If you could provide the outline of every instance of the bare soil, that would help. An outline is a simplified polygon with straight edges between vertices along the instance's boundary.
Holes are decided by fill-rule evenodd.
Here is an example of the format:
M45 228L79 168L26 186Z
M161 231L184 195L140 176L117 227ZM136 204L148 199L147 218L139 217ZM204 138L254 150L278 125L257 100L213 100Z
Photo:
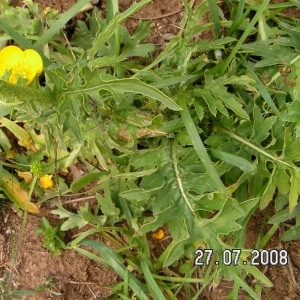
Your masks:
M58 256L53 256L42 247L43 239L35 234L35 230L40 227L40 217L29 215L19 251L15 254L15 249L18 244L18 236L22 226L22 218L9 207L4 211L0 212L0 285L5 276L9 276L13 289L35 290L40 292L32 296L27 296L22 299L35 299L40 300L53 299L57 300L64 299L76 300L95 299L106 299L112 292L111 288L121 279L112 270L88 259L72 250L65 250ZM262 299L283 300L295 300L300 299L300 241L295 241L283 244L280 239L284 228L280 228L265 247L271 249L284 248L288 251L290 260L288 266L279 266L260 268L264 273L274 284L274 288L266 288L262 293ZM153 42L156 46L161 47L179 30L179 22L183 15L183 11L180 0L155 0L149 5L127 21L126 26L133 31L139 20L150 20L152 31L149 41ZM246 245L250 248L254 248L264 219L263 213L258 213L250 221L247 228L247 234ZM223 281L216 287L207 289L199 299L215 300L216 299L223 300L232 288L232 282ZM44 8L51 6L62 12L71 7L77 1L71 0L41 0L37 2ZM134 0L120 0L120 9L124 10L132 4ZM50 209L44 209L44 215L53 220L53 215L50 214ZM12 0L12 5L23 5L21 0ZM287 14L294 15L299 15L299 11L288 10ZM255 278L249 278L248 284L255 286ZM105 1L97 5L105 12ZM241 293L239 299L248 299L245 293ZM270 227L264 226L263 234L268 231Z

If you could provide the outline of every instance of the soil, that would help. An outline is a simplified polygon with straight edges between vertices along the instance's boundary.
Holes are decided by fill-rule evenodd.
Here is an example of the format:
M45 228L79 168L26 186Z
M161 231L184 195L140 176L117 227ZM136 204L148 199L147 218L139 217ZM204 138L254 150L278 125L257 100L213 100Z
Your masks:
M40 300L53 299L57 300L64 299L76 300L95 299L105 299L112 294L112 288L120 279L117 274L109 268L92 261L72 250L63 250L59 256L53 256L42 246L43 242L42 237L36 235L35 231L40 227L40 217L28 215L25 232L22 238L22 244L18 245L18 236L21 230L23 218L10 208L0 212L0 277L0 294L1 292L1 283L7 275L13 290L21 289L35 291L35 295L29 295L21 299L35 299ZM275 266L261 269L264 273L274 284L274 288L266 288L262 294L262 299L283 300L300 299L300 241L295 241L283 244L280 239L284 228L279 228L264 249L286 249L289 254L289 264L285 266ZM183 11L180 0L154 0L152 3L128 20L126 24L130 31L134 30L139 20L151 20L152 33L149 40L159 47L163 47L166 41L179 31L179 23L183 15ZM263 213L258 213L250 221L247 227L247 235L246 245L250 248L254 248L264 219ZM218 299L223 300L232 288L232 282L222 281L217 287L207 289L199 299L213 300ZM65 11L77 1L71 0L65 1L49 0L39 0L39 4L43 9L50 6L61 12ZM124 10L132 4L134 0L119 0L120 9ZM55 222L48 209L44 209L44 215ZM23 5L21 0L12 0L11 5ZM249 278L248 284L255 286L255 278ZM105 12L105 1L97 4ZM300 12L288 10L288 14L296 16ZM245 294L241 293L238 299L248 299ZM263 233L267 232L271 227L265 226ZM14 250L18 246L20 246L16 254ZM191 1L195 3L200 1Z

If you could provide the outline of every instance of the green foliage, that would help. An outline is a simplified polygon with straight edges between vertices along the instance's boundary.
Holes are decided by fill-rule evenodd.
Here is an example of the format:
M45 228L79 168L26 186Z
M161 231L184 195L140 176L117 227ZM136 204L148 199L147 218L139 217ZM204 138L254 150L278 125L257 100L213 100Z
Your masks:
M91 213L90 208L88 203L86 203L86 205L79 208L79 209L77 213L73 213L67 210L62 207L57 207L59 208L51 211L53 214L57 214L62 218L67 218L67 220L62 223L60 227L60 231L65 231L78 227L79 229L90 223L95 225L102 226L105 222L107 217L103 216L95 216L95 215Z
M65 244L63 240L64 239L64 235L61 230L60 226L53 227L45 217L42 217L41 222L41 228L36 230L36 234L44 236L44 240L43 245L51 254L56 255L60 254L60 250L64 248Z
M229 299L237 299L239 289L243 289L254 299L260 299L259 288L250 286L245 277L251 273L260 285L271 286L271 282L254 266L239 263L235 266L215 265L226 249L241 249L241 255L245 261L251 255L244 243L244 230L250 218L257 210L272 206L276 211L266 222L273 225L260 244L263 245L274 231L284 222L295 219L294 223L283 235L284 242L299 239L300 209L298 198L300 190L299 170L300 100L299 28L296 20L287 19L278 12L286 6L279 4L275 7L266 0L257 5L251 1L227 1L229 11L227 20L214 1L204 1L194 8L184 0L185 15L179 25L182 29L153 61L147 62L155 46L142 42L150 31L148 23L140 23L131 35L122 23L150 0L133 3L129 10L119 13L117 1L112 1L108 7L107 18L103 19L96 8L88 17L89 25L80 20L67 46L61 31L64 24L85 1L80 1L66 15L56 16L41 25L41 21L27 20L30 12L39 15L36 5L20 11L20 16L30 25L27 30L0 26L10 32L18 32L15 37L26 44L28 35L34 35L38 49L47 41L49 48L45 62L45 82L35 87L21 87L0 80L1 115L19 123L23 123L37 150L33 156L30 149L2 164L23 171L28 170L18 164L31 164L35 157L45 161L47 172L57 175L59 170L65 170L80 161L88 171L68 185L59 177L57 187L45 195L37 188L38 193L45 201L53 197L92 192L96 203L92 208L88 203L71 212L59 204L52 212L64 220L59 227L53 227L43 218L41 233L46 237L44 246L54 253L65 247L61 233L79 227L80 235L66 246L93 259L110 266L124 279L115 290L126 300L134 294L140 299L161 299L168 296L175 299L183 289L189 299L196 298L210 284L218 285L222 278L235 282ZM168 228L168 242L161 253L152 255L149 249L149 234L160 228ZM213 261L200 272L202 277L196 278L196 268L191 266L197 248L214 249ZM84 239L96 232L113 242L118 254L103 243ZM0 145L5 155L11 150L10 141L1 129ZM215 37L205 40L198 39L205 31L214 29ZM200 25L199 20L211 12L212 23ZM103 259L82 247L91 246ZM47 32L38 31L38 25L51 27ZM201 283L201 290L195 291L192 282ZM85 225L92 225L93 229L85 230ZM222 33L227 36L219 37L221 27Z

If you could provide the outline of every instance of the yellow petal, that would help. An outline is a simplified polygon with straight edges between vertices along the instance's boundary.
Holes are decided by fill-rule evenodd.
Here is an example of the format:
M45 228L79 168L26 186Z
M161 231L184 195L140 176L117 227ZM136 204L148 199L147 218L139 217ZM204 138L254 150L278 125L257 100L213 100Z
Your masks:
M29 80L29 84L36 76L41 74L43 70L43 62L41 57L39 54L39 53L32 49L28 49L24 51L25 59L25 63L27 74L27 79Z
M36 76L42 73L43 69L43 62L41 57L38 52L32 49L28 49L23 52L19 47L15 46L7 46L0 51L0 77L4 78L6 71L9 75L9 78L5 78L11 83L16 84L18 81L22 83L22 80L25 81L26 85L30 84Z
M23 63L25 55L24 54L24 53L19 47L15 46L7 46L0 51L0 75L2 76L4 72L6 69L10 69L16 66L21 63Z
M24 58L25 56L23 51L19 48L15 46L7 46L0 51L0 77L4 76L5 72L11 72L11 74L8 81L15 84L16 83L18 78L18 74L16 70L23 66Z
M159 240L164 238L165 234L164 236L164 232L163 229L158 229L156 232L152 233L152 237Z
M52 179L53 175L45 175L41 177L40 176L39 182L40 180L40 184L42 188L46 189L50 188L54 186L54 183Z

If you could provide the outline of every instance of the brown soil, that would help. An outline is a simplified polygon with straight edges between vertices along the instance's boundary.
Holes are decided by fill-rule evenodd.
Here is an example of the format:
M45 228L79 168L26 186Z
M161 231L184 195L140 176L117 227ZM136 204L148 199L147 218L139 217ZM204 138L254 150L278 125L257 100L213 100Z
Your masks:
M21 289L34 290L39 289L42 291L33 296L26 297L26 299L36 300L51 299L103 299L111 294L111 286L118 281L118 276L108 268L99 264L93 262L73 250L64 250L60 255L54 256L49 253L46 249L42 247L43 239L36 235L35 231L40 227L40 217L29 215L27 222L26 229L22 237L22 242L16 257L12 256L15 247L19 246L18 241L22 225L22 218L10 210L1 216L8 222L2 224L0 237L2 242L1 251L1 260L0 265L2 273L11 276L10 282L15 289Z
M28 215L26 229L22 238L22 243L16 257L14 251L18 243L18 236L21 230L22 218L10 209L8 209L0 214L0 277L9 276L13 289L40 290L37 295L24 297L23 299L35 299L39 300L54 299L74 299L78 300L91 299L104 299L112 293L111 287L121 279L110 269L92 261L72 250L65 250L58 256L52 256L42 247L43 239L35 234L35 230L40 227L40 217ZM282 231L278 230L266 247L271 249L284 248L289 252L290 262L287 267L271 267L261 269L275 286L264 290L262 299L283 300L300 299L299 289L300 275L300 241L295 241L283 244L280 239ZM179 23L183 12L180 0L154 0L153 2L125 23L129 30L135 29L139 19L146 20L153 20L151 25L152 31L150 41L160 47L179 31ZM257 214L250 222L247 228L247 247L254 248L264 218L261 214ZM222 281L215 289L207 289L199 299L224 299L231 290L232 282ZM39 0L39 4L44 8L50 6L64 12L74 4L75 0L62 1L52 0ZM120 0L120 9L124 10L132 4L134 0ZM22 0L12 0L12 5L22 5ZM105 1L102 0L101 9L105 12ZM255 278L247 283L255 287ZM243 292L238 299L248 299ZM297 15L300 11L290 11L287 13ZM51 218L49 211L45 215ZM270 228L266 227L265 232Z

